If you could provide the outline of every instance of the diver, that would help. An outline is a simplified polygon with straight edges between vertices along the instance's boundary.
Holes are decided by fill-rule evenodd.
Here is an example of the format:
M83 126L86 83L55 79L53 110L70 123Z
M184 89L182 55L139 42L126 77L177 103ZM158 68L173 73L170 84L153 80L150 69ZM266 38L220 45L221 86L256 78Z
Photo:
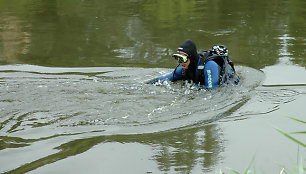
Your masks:
M199 89L203 88L210 89L215 88L219 86L225 85L238 85L240 82L239 76L236 74L233 63L230 59L228 55L228 50L226 46L222 45L216 45L212 47L212 49L207 50L198 52L195 44L191 39L187 39L177 48L177 53L173 54L174 59L178 60L178 65L173 72L163 76L160 76L145 83L148 84L154 84L158 82L162 82L166 80L169 80L173 82L179 80L183 80L189 83L195 84Z

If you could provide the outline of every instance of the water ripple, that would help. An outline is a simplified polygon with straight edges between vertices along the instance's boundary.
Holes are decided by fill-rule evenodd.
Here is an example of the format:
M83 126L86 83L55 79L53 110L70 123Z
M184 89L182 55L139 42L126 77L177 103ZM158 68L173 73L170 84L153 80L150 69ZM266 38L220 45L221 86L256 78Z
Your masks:
M242 67L237 67L243 81L242 86L238 87L222 88L210 91L203 90L199 91L180 83L165 82L159 85L146 85L142 83L148 79L170 71L166 69L122 68L54 68L26 65L9 65L0 67L1 80L0 89L1 94L0 107L3 111L0 116L0 129L9 134L27 137L30 131L32 137L40 138L65 133L76 133L94 131L112 132L118 134L123 132L140 133L162 131L169 129L174 129L202 124L228 116L236 110L248 101L253 90L262 82L263 76L261 72L250 68ZM247 80L250 73L254 76L252 81Z

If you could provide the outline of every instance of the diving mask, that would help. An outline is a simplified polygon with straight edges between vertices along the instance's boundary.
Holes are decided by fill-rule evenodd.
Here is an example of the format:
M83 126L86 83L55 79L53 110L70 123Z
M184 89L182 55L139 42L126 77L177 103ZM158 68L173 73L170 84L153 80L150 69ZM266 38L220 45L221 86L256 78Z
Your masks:
M187 55L177 54L173 54L174 59L175 59L180 63L186 63L188 60L188 56Z

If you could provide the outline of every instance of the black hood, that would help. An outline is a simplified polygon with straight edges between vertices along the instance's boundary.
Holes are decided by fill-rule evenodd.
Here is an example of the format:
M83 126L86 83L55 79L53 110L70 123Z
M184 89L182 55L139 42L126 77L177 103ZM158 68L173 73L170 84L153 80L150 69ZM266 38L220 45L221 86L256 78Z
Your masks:
M197 49L195 44L192 40L188 39L186 40L179 46L178 51L179 52L181 51L186 53L188 54L188 58L190 58L192 66L196 65L197 61L198 63L199 56L197 52Z
M178 49L178 53L184 52L183 55L184 53L188 54L188 58L190 59L190 63L188 69L182 71L183 80L193 80L195 83L196 78L195 74L195 70L197 65L198 59L199 61L199 56L197 52L197 49L195 44L192 40L188 39L187 39L180 45Z

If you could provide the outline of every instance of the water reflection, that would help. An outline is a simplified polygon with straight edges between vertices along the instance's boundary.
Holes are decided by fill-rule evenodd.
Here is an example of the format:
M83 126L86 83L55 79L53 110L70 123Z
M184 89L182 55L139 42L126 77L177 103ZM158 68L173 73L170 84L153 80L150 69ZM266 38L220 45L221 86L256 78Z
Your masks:
M65 1L53 1L32 0L28 1L19 1L1 2L1 19L0 23L2 39L0 49L2 64L13 63L21 63L50 66L130 66L153 67L172 67L174 63L170 55L185 38L192 38L197 44L199 49L208 49L214 44L222 43L228 46L234 62L256 68L261 68L267 65L271 65L277 62L277 54L274 50L280 50L279 40L275 39L285 32L296 39L291 43L295 45L289 49L297 63L304 65L305 24L301 15L306 4L300 1L284 1L280 3L276 0L271 2L261 1L252 2L230 1L154 1L83 1L79 0L75 2ZM19 42L23 42L13 54L11 50L15 47L11 41L12 36ZM13 32L6 25L7 21L12 25L18 26L14 35L10 36L9 32Z
M154 155L152 158L157 162L159 170L165 172L173 171L186 173L190 173L196 165L201 165L204 172L210 172L214 170L214 166L218 164L222 158L219 153L223 151L223 144L222 131L216 125L213 124L207 125L202 128L198 128L179 131L149 134L129 135L122 135L100 136L89 138L73 140L54 148L60 151L21 166L6 173L25 173L31 171L48 164L53 163L66 158L80 154L90 149L94 146L98 146L102 143L120 142L121 143L138 143L148 145L154 147ZM2 141L13 141L18 144L23 142L30 143L34 143L38 141L48 141L49 138L43 139L23 139L10 137L1 137ZM20 144L19 146L15 146L10 148L24 147ZM64 137L68 135L60 135Z
M153 144L158 144L158 148L157 153L153 158L158 162L160 170L166 172L173 170L176 171L180 171L183 173L190 173L196 165L201 165L204 172L211 172L214 168L219 162L221 158L220 154L223 150L222 130L218 129L216 125L207 125L200 129L194 129L188 130L183 133L177 133L167 136L162 136L156 140L153 138Z
M6 14L3 18L2 22L3 24L0 28L3 32L0 32L0 36L2 45L3 54L0 55L0 60L4 61L8 63L23 63L22 61L18 59L19 55L24 55L29 53L29 49L31 41L31 37L30 33L26 32L23 31L23 27L30 24L28 24L20 18L16 16L11 16L10 14Z

